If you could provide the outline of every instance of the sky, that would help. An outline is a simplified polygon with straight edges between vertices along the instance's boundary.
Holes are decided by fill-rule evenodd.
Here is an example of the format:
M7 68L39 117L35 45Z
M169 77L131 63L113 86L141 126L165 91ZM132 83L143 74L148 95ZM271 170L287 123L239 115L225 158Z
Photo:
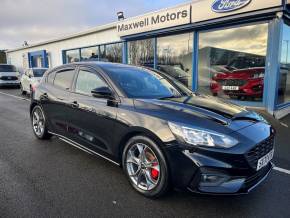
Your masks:
M125 17L130 17L187 2L189 0L0 0L0 50L21 47L24 41L26 41L30 44L56 38L65 35L85 30L96 26L113 22L117 20L116 15L117 11L124 11Z

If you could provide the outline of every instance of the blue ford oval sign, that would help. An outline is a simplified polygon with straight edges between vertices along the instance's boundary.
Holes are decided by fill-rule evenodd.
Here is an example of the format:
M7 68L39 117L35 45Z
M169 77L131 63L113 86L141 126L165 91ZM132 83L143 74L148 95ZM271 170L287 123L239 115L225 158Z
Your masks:
M237 10L246 6L247 5L252 1L250 0L215 0L213 4L212 5L212 9L214 12L221 13L228 12L232 11Z

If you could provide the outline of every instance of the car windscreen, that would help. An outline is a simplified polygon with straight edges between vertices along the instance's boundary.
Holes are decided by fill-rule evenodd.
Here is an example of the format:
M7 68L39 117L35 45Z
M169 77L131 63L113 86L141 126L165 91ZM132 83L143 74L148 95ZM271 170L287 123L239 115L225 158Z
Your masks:
M33 69L34 78L35 77L42 77L46 71L48 69Z
M110 67L106 69L107 73L112 80L122 89L129 98L144 98L148 99L159 98L163 98L180 97L186 94L180 91L174 83L174 82L163 76L153 71L142 68L128 67Z
M16 72L16 70L15 66L11 65L0 65L0 72Z

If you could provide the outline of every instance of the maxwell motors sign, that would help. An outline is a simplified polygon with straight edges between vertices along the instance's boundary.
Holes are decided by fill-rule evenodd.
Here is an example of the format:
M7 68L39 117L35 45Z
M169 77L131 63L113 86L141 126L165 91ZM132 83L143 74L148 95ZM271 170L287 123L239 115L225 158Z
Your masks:
M170 9L164 10L158 12L146 14L146 15L124 20L117 25L117 31L119 36L131 35L144 32L155 30L172 27L191 23L190 22L191 16L190 10L191 12L191 5L189 4Z
M215 12L219 13L223 13L237 10L242 8L248 5L251 1L252 0L215 0L213 4L212 5L212 10Z

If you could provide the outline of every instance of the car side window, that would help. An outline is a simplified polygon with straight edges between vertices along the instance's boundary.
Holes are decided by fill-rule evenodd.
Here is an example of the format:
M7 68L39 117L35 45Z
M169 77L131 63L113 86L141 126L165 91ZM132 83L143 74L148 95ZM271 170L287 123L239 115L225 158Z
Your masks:
M102 87L108 87L108 86L103 79L102 79L95 73L88 71L84 70L80 70L78 74L77 80L76 83L75 91L78 93L89 95L91 95L91 91L94 89Z
M66 70L63 70L56 72L54 81L54 85L60 88L68 90L70 88L74 78L74 73L75 73L74 69L70 69Z

